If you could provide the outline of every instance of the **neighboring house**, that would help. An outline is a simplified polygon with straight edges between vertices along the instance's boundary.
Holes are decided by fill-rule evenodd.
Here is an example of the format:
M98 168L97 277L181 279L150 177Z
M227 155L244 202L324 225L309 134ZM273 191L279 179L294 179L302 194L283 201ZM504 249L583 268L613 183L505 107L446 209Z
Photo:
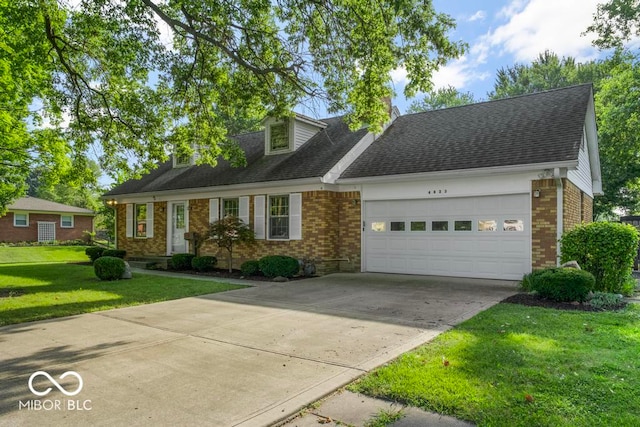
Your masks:
M7 215L0 218L0 242L43 242L82 239L85 231L93 232L93 219L95 215L91 210L62 204L28 196L19 199L9 206Z
M314 259L320 272L344 270L508 279L518 279L533 268L557 265L559 236L576 224L592 219L593 196L602 193L592 87L581 85L541 93L416 114L400 116L395 108L390 111L390 121L380 136L363 129L351 132L340 118L317 120L298 115L286 120L266 119L265 130L235 137L246 154L247 167L234 168L221 159L217 166L195 165L193 158L172 159L138 180L127 181L103 196L117 207L117 246L130 256L161 255L190 251L189 242L184 239L185 232L206 232L209 223L225 215L237 215L255 230L257 245L234 250L238 267L242 261L274 253ZM209 241L201 249L202 254L216 254L218 249Z

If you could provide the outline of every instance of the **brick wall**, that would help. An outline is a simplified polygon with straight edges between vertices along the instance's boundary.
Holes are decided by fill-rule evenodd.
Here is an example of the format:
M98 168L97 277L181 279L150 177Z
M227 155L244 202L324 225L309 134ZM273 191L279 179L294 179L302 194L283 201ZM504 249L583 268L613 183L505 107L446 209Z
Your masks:
M593 221L593 198L582 192L581 194L582 214L582 221L588 223Z
M299 259L306 258L314 258L318 274L324 274L337 271L360 271L360 236L361 206L359 192L340 193L325 191L302 192L302 239L283 241L257 240L255 245L238 244L234 249L233 267L238 268L246 260L257 259L266 255L288 255ZM166 255L166 202L154 203L154 238L148 239L125 238L126 207L122 205L117 206L118 224L118 248L126 250L128 256L159 255ZM189 232L207 233L209 217L209 199L189 199ZM217 247L213 241L205 241L200 249L200 255L216 255L220 267L228 267L228 254L226 249ZM254 195L249 200L250 225L253 229L254 215Z
M582 191L574 184L567 179L563 179L563 233L572 230L575 226L580 224L583 220L582 204Z
M557 215L557 194L555 180L553 179L532 180L532 194L538 189L540 193L539 197L532 197L532 266L534 269L555 266L557 262L557 229L556 225Z
M60 223L61 219L59 214L29 213L28 217L29 223L29 227L14 227L14 221L13 212L9 212L6 216L0 218L0 242L29 242L38 241L38 222L51 222L55 223L55 236L56 240L61 241L81 239L85 237L84 231L93 231L93 217L84 215L74 215L74 228L64 228L60 227Z
M117 243L118 249L127 250L127 257L138 256L166 256L166 237L167 233L166 222L167 215L166 210L167 206L167 202L156 202L154 205L153 238L142 238L126 237L126 204L116 205L117 225Z

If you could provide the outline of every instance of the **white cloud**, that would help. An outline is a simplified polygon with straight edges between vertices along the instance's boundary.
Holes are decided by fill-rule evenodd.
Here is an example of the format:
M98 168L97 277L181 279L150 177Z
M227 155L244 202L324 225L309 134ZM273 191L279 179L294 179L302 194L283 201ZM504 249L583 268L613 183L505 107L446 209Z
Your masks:
M459 90L469 86L473 82L487 79L490 75L486 72L480 72L477 67L478 63L476 57L463 56L463 57L452 62L441 68L433 74L432 81L434 89L442 88L450 86L453 86Z
M484 20L486 16L486 12L482 10L478 10L477 12L467 19L468 22L472 22L480 20L480 21Z
M596 6L600 0L567 0L557 1L541 0L531 0L526 3L520 0L515 0L498 13L498 18L506 19L506 23L487 33L481 41L487 43L501 55L508 54L513 56L516 61L523 62L528 62L537 57L539 53L549 49L560 56L572 56L581 61L593 59L598 55L597 50L591 46L591 37L581 35L592 22Z
M406 68L402 66L397 68L392 71L391 72L391 78L394 84L405 84L407 80L407 72Z

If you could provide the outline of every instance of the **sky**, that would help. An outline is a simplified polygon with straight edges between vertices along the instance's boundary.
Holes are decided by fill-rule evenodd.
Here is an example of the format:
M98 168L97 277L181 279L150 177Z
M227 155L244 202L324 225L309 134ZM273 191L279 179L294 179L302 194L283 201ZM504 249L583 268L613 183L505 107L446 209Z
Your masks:
M456 20L457 28L449 33L450 40L466 42L469 46L468 52L459 59L452 61L435 73L432 80L435 88L453 86L463 92L471 92L477 100L487 99L487 93L492 90L497 70L518 63L528 64L547 49L561 56L571 56L582 62L605 57L606 52L601 52L592 46L593 34L581 35L592 22L599 0L434 0L434 6L437 12L448 14ZM402 94L407 77L403 69L397 69L392 74L396 96L394 103L404 114L412 100L406 100Z

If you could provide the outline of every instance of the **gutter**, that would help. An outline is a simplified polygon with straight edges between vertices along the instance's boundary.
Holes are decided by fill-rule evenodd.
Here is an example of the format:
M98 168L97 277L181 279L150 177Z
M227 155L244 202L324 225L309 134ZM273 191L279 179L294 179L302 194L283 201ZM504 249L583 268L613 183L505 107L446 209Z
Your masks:
M563 208L563 195L564 197L563 184L560 169L556 167L553 172L553 177L555 181L556 185L557 197L557 215L556 224L557 234L556 238L557 242L556 247L557 256L556 265L560 266L561 251L560 240L562 236L563 232L563 219L564 215Z

